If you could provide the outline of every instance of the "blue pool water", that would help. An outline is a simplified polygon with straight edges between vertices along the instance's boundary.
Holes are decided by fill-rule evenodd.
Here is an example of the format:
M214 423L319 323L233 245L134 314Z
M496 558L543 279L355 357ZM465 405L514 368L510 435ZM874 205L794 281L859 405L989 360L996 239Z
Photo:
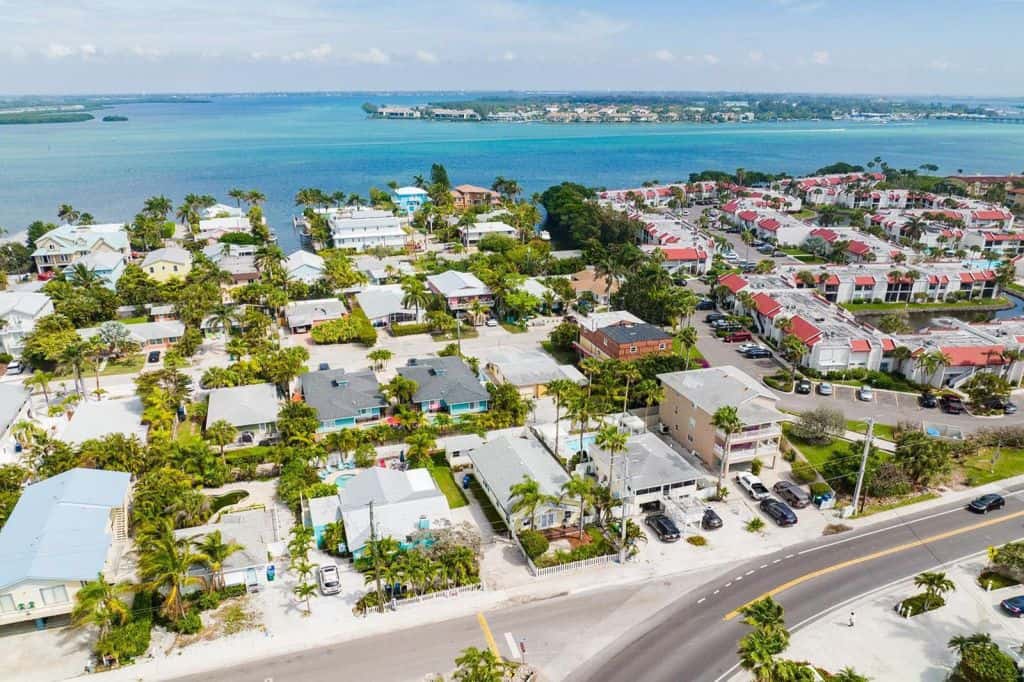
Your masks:
M346 485L349 479L354 478L354 475L348 474L343 474L335 479L335 485L339 490L343 489Z
M596 434L589 434L581 436L571 436L565 440L565 447L568 452L573 453L586 449L596 441Z

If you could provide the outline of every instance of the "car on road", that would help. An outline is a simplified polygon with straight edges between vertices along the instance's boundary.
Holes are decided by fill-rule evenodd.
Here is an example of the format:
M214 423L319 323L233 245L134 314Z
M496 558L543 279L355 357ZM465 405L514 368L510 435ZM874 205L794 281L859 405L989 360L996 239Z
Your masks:
M496 327L498 326L498 322L497 320L493 318L489 318L486 322L486 326L489 327Z
M317 571L317 580L321 594L325 596L334 595L341 592L340 575L337 566L333 564L327 564L319 567Z
M766 348L760 347L749 349L743 353L744 357L751 359L763 359L772 357L771 351Z
M860 386L857 392L858 399L862 401L869 402L873 401L874 399L873 389L869 386Z
M950 414L963 414L966 410L962 400L958 396L943 395L938 401L943 412Z
M706 315L704 319L704 323L711 324L717 321L726 320L726 315L722 313L717 312L713 312Z
M653 514L645 518L646 525L652 529L662 542L674 542L679 540L681 536L678 528L671 518L663 514Z
M938 400L934 394L930 392L923 392L918 399L919 405L923 408L927 408L931 409L938 407Z
M811 498L808 492L794 482L784 480L780 480L772 488L773 492L793 508L803 508L808 506L811 502Z
M736 477L736 481L741 488L754 500L762 500L770 497L770 492L768 489L758 477L748 472L741 472Z
M159 362L161 354L159 350L154 350L150 351L147 357L147 362L152 363Z
M1000 606L1011 615L1018 618L1024 618L1024 595L1019 595L1014 597L1008 598L1000 602Z
M812 389L812 385L810 381L806 378L802 378L797 381L795 385L795 389L796 393L801 394L810 394Z
M817 394L825 396L829 396L833 395L834 390L832 384L828 382L819 382L817 386Z
M769 244L763 244L756 249L761 253L765 255L770 255L774 251L774 247Z
M1005 506L1005 499L1001 496L994 493L990 493L981 496L971 501L967 507L968 510L977 513L984 514L990 511L1001 509Z
M787 504L773 498L769 497L760 501L760 509L771 518L778 526L782 527L796 525L798 521L797 516Z
M725 342L743 342L750 341L753 339L751 332L744 330L732 332L723 337Z
M723 526L723 522L721 518L712 508L709 507L704 510L701 523L702 528L706 530L711 530L720 528Z

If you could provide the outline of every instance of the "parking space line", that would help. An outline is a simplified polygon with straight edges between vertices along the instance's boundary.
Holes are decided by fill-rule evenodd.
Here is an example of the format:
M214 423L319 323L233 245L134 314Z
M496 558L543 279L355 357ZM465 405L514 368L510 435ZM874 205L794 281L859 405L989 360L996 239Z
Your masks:
M697 601L697 604L700 604L706 601L706 597L703 597Z
M746 572L745 575L749 576L755 572L754 570L750 570Z
M768 564L763 564L758 568L763 569L768 567Z

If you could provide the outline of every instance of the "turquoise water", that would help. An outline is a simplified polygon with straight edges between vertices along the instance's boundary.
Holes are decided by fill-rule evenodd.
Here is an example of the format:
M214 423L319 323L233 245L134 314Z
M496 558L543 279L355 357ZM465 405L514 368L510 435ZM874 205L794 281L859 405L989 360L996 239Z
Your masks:
M343 489L347 484L350 479L355 477L355 475L347 474L343 474L336 478L334 482L336 486L339 490Z
M458 123L368 120L360 108L362 101L415 104L442 98L435 96L383 96L270 95L246 97L218 96L210 104L151 104L119 106L102 113L128 116L127 123L84 122L79 124L0 126L0 225L17 232L36 218L54 219L57 205L68 202L102 220L131 219L145 197L163 192L177 202L188 192L215 194L224 201L230 187L258 188L269 197L265 209L285 248L292 248L297 241L290 228L294 192L305 185L362 194L393 179L407 184L415 173L427 175L431 162L444 162L454 183L488 184L497 174L518 179L529 195L565 179L606 187L637 184L646 179L677 180L703 168L750 169L804 173L837 160L862 163L878 154L894 166L940 165L941 172L1020 172L1024 166L1024 125L929 121L885 125L834 121L738 125L651 124L593 125Z
M571 437L567 438L565 447L568 452L573 453L585 450L591 445L596 442L596 434L590 434L588 435Z

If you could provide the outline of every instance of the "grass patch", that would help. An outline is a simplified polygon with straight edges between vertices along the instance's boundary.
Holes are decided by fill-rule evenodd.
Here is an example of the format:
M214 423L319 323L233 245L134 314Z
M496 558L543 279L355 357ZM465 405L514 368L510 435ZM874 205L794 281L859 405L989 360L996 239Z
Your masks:
M799 220L805 220L813 217L817 215L816 212L810 209L804 208L797 212L790 215Z
M453 472L444 462L443 453L439 458L435 457L429 468L432 477L440 489L444 494L447 500L449 508L453 509L466 506L468 501L461 487L454 478ZM441 460L439 464L438 459Z
M495 533L507 533L507 527L501 515L495 508L486 494L475 475L471 481L469 489L476 500L479 504L488 522Z
M247 498L249 495L248 491L242 490L235 490L221 495L215 496L211 499L211 512L214 513L228 506L235 504L243 499Z
M250 463L258 464L270 461L273 448L269 446L251 446L253 447L244 448L225 452L225 457L228 463L236 465L241 464Z
M868 516L877 513L899 508L910 505L938 498L939 494L931 492L927 492L916 495L910 495L894 501L878 504L867 504L862 512L858 513L858 517Z
M100 377L136 373L141 371L146 361L146 356L142 353L113 360L108 360L104 368L100 372ZM89 379L93 379L92 386L94 389L95 381L95 373L87 369L82 372L83 379L89 384ZM62 374L54 377L54 381L73 380L73 374ZM92 389L87 386L87 391Z
M961 468L969 486L977 486L1024 473L1024 449L1002 447L993 466L994 448L984 448L976 455L964 459Z
M873 431L873 435L878 438L890 441L894 441L894 427L886 424L875 423ZM847 429L862 434L866 434L867 430L867 425L865 421L847 420Z
M839 305L852 312L877 312L897 310L917 311L940 310L951 310L968 308L985 309L993 309L1011 307L1012 303L1005 297L996 297L989 299L963 300L964 301L948 302L908 303L904 302L880 303L867 302L861 303L845 303Z
M690 348L689 358L692 367L700 361L705 359L696 345ZM673 353L681 357L685 357L680 342L678 338L674 338L672 347Z
M846 452L847 442L841 439L837 439L825 444L810 443L794 436L789 428L789 424L784 424L783 429L787 439L791 445L802 454L804 458L820 471L831 453L836 449Z
M559 364L566 365L574 364L576 360L576 355L574 351L570 350L563 350L556 348L551 341L546 340L541 343L543 349L551 355Z
M456 341L460 339L459 332L453 330L449 332L433 332L431 335L434 341ZM474 327L468 325L463 325L461 332L461 340L476 338L480 335Z
M200 428L197 424L189 420L187 420L178 424L176 430L176 440L180 441L184 441L201 436Z
M124 324L134 324L145 323L149 322L148 316L144 315L130 317L118 319L117 322Z
M525 325L521 325L505 322L501 322L500 326L508 332L513 334L517 334L526 333L527 329Z
M924 593L921 593L903 600L899 603L897 610L902 614L906 612L908 616L915 616L925 612L935 610L941 607L945 604L944 598L940 596L930 596Z
M1008 587L1019 585L1019 582L1011 578L990 570L983 570L979 575L977 579L978 585L983 589L989 589L996 590Z

